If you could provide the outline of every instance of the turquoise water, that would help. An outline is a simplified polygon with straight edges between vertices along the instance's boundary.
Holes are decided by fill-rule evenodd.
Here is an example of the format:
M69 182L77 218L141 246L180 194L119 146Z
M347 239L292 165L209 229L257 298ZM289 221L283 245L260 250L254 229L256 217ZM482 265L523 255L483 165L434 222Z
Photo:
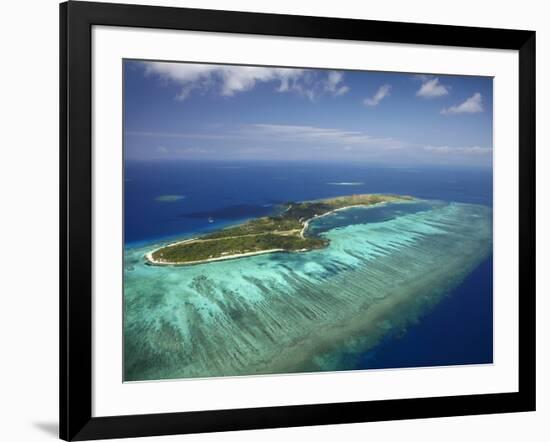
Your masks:
M360 357L393 331L414 322L454 288L490 254L492 246L492 210L483 205L421 200L413 203L397 203L371 208L354 208L317 219L310 224L310 233L328 238L331 244L325 249L298 253L278 253L192 266L174 267L145 266L143 255L160 243L125 247L125 328L125 381L356 369Z

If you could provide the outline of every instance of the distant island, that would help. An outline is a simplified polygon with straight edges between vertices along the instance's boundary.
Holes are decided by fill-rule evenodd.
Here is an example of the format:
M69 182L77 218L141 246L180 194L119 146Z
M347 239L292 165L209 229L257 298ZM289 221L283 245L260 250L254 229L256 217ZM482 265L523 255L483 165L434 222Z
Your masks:
M321 238L310 237L306 235L310 220L338 211L358 206L370 206L383 203L415 200L410 196L389 195L381 194L359 194L297 203L291 202L283 204L284 209L279 215L258 218L236 226L230 227L198 237L172 243L147 253L145 257L148 264L155 265L189 265L237 258L275 252L294 252L305 251L322 248L328 246L328 240Z
M175 202L186 198L185 197L184 195L162 195L155 198L155 201L160 202Z

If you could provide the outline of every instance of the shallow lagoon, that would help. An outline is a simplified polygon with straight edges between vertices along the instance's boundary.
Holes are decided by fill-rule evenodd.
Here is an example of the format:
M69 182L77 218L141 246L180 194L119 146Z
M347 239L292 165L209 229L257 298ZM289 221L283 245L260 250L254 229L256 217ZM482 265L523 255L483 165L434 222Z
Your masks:
M321 218L311 223L311 233L330 238L330 246L322 250L299 253L278 253L185 267L153 267L144 264L142 255L159 244L125 248L125 380L142 380L355 369L362 354L386 336L417 320L469 274L491 252L491 209L486 206L435 201L419 201L414 203L399 203L370 208L354 208Z

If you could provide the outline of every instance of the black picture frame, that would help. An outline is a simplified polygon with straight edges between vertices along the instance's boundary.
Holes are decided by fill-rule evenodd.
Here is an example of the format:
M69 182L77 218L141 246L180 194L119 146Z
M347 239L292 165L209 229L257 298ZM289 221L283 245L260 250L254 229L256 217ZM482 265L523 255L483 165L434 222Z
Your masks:
M60 395L60 438L67 440L83 440L329 424L528 411L535 410L535 59L535 32L530 31L298 16L69 1L60 5ZM92 137L91 30L94 25L203 31L231 33L434 45L515 50L519 53L519 291L519 392L356 402L121 416L92 417Z

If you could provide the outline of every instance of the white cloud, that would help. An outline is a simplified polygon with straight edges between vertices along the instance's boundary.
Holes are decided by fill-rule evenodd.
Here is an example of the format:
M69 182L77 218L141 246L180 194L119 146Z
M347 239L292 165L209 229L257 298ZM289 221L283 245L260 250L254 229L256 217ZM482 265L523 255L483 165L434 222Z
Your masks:
M373 107L378 105L384 98L390 95L391 87L391 85L387 84L383 84L378 90L371 98L366 98L363 102L365 105Z
M425 146L424 149L426 151L438 154L456 154L479 155L487 155L492 153L493 149L489 147L481 147L477 146L467 147L461 147L439 146Z
M339 96L344 94L349 91L349 86L342 85L344 74L340 72L336 71L330 71L327 79L325 85L325 90L335 96Z
M193 92L215 91L221 95L228 97L253 89L257 84L271 82L275 82L277 92L294 92L307 97L313 101L324 93L336 96L342 95L350 89L343 84L343 73L336 71L329 71L325 80L315 71L292 68L272 68L248 66L216 65L180 63L152 62L144 62L146 75L155 75L166 81L176 82L181 88L175 99L184 100Z
M420 88L417 92L416 95L420 97L427 98L433 98L448 95L449 91L449 87L440 83L438 78L431 78L425 75L420 75L415 78L417 78L424 82L423 83Z
M198 152L201 153L212 153L216 152L210 149L209 149L197 147L192 147L190 148L186 148L181 150L184 151L188 153Z
M365 129L350 129L305 125L270 123L243 124L217 125L215 133L209 133L214 128L210 125L194 128L199 132L189 133L139 132L126 132L127 136L144 137L142 156L148 158L183 158L216 159L239 158L244 159L325 160L329 161L346 159L351 160L381 162L391 164L413 163L430 164L491 164L493 148L474 145L465 147L442 144L418 144L382 135L371 134ZM165 141L168 137L174 140Z
M434 78L434 76L430 74L415 74L413 77L413 79L423 81L421 82L425 82L433 78Z
M138 137L165 138L199 139L214 140L225 140L229 137L235 137L235 135L230 135L223 133L199 133L167 132L145 131L134 131L130 130L125 132L125 136Z
M213 154L217 153L216 150L200 147L185 147L183 148L179 148L175 149L176 153L181 154Z
M482 98L481 94L477 91L475 94L467 99L461 104L442 109L441 114L446 115L458 114L463 113L478 113L483 111Z
M337 71L328 71L327 75L324 72L311 70L303 70L301 75L291 78L283 78L277 90L279 92L294 92L309 99L311 101L316 101L322 96L326 94L335 97L342 96L351 89L343 83L344 77L344 73Z
M250 90L259 82L278 81L282 87L283 83L287 84L291 81L303 75L303 70L298 69L268 68L245 66L213 65L199 64L153 62L145 62L145 75L155 74L164 79L173 81L181 85L181 90L177 98L183 101L193 90L205 90L216 86L220 88L221 95L231 96L238 92Z
M326 143L341 145L344 150L351 150L351 146L362 147L368 147L370 146L387 149L394 149L403 147L403 143L391 138L384 138L371 136L361 131L345 130L330 128L324 128L311 126L291 125L263 124L253 124L243 129L243 133L250 137L265 137L273 139L303 143L314 143L318 145Z

